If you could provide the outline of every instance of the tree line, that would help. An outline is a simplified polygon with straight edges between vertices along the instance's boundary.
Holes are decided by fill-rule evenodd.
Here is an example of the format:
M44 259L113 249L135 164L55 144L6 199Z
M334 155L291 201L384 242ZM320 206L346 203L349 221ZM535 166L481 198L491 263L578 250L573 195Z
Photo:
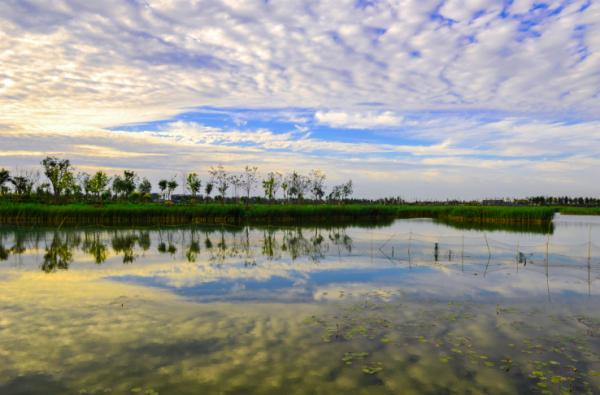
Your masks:
M111 177L105 172L100 170L92 174L76 171L69 160L48 156L41 161L42 171L17 171L12 174L8 169L0 168L0 196L14 200L73 201L91 201L100 202L114 200L145 201L159 200L168 201L174 200L174 193L181 185L184 193L178 196L178 200L203 201L219 200L223 203L229 201L249 203L254 200L297 202L312 201L344 201L350 198L353 192L352 180L333 186L327 194L326 174L319 169L312 170L306 175L294 171L285 175L279 172L269 172L261 177L256 166L247 166L239 173L229 172L221 165L213 166L208 169L208 177L204 182L196 172L185 173L178 181L176 176L159 180L156 186L161 193L153 195L153 184L145 177L140 177L135 171L125 170L120 174Z

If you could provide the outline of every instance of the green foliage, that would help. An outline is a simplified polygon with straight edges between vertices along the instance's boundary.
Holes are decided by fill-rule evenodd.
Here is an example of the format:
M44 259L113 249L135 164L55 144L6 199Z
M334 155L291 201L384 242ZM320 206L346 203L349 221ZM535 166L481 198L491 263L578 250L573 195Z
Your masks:
M135 172L131 171L125 170L122 176L117 176L114 178L112 186L113 190L117 196L126 197L130 196L135 190L138 177Z
M84 187L86 191L94 195L98 199L100 199L102 195L106 190L109 183L109 178L107 174L102 171L98 171L91 177L86 177L84 180Z
M195 173L189 173L187 176L186 181L186 185L192 194L193 197L197 197L196 196L200 190L201 186L201 182L197 174Z
M138 191L144 196L151 193L152 187L152 186L150 182L147 178L144 178L140 183L138 186Z
M41 162L44 168L44 173L52 186L54 195L56 198L60 196L63 191L70 189L74 185L75 181L71 167L70 161L67 159L62 160L55 157L47 157Z

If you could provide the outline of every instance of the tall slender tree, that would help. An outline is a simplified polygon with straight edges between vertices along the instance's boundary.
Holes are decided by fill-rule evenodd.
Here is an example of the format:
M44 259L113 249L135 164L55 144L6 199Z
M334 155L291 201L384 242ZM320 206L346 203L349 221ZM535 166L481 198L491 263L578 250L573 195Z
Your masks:
M201 182L197 174L193 172L187 175L186 179L186 183L187 187L191 193L193 198L195 198L201 188Z
M246 207L250 201L250 196L252 192L258 181L258 175L257 177L258 168L255 166L245 166L244 171L241 177L241 185L245 193L246 197Z
M228 189L230 184L230 180L227 173L222 165L218 165L218 166L210 168L209 173L211 177L211 184L215 185L220 196L223 205L225 202L226 193Z

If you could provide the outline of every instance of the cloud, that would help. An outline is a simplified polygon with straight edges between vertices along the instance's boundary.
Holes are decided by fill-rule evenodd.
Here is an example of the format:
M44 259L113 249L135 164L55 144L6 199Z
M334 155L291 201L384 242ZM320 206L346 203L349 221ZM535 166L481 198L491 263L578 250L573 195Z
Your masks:
M546 179L550 173L562 180L573 179L581 193L596 194L596 174L589 170L598 147L598 114L600 110L600 5L580 0L547 3L456 0L442 2L405 0L396 3L343 1L232 3L227 1L169 2L159 1L105 2L102 6L84 1L66 0L53 3L7 1L0 4L0 134L2 167L34 164L33 154L50 153L72 156L88 167L130 167L149 172L156 172L156 155L172 158L171 171L220 161L237 167L252 160L266 168L328 168L332 180L364 175L366 184L356 190L397 195L397 190L382 180L411 181L407 188L413 196L454 194L522 193L525 174L538 180L539 193L562 192ZM485 184L485 190L468 192L468 185L421 184L421 174L440 174L434 178L460 183L489 178L502 182ZM199 108L212 117L198 120L184 118ZM133 129L127 125L144 125L160 121L162 126ZM95 150L105 156L95 159L88 156Z
M403 119L399 116L390 111L377 112L351 113L340 111L318 111L315 115L315 120L319 123L331 126L337 128L344 128L365 129L387 127L397 126L401 124Z

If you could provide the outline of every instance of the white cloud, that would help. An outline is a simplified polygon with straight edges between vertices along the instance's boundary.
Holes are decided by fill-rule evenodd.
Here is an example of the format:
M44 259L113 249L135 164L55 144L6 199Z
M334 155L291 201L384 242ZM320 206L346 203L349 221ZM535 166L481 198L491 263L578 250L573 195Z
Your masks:
M252 160L266 168L327 168L334 179L361 177L365 195L396 194L397 187L387 180L402 183L412 196L481 195L493 191L511 193L598 193L599 180L591 160L599 151L600 72L600 4L586 1L550 2L532 11L533 1L515 1L507 8L508 18L500 17L505 2L460 0L437 1L403 0L356 8L354 0L334 1L239 2L221 1L174 2L170 1L102 2L66 0L59 2L0 2L0 166L37 165L36 153L68 154L86 166L107 166L106 157L114 168L131 167L157 173L158 156L170 158L169 172L221 161L235 167ZM249 121L241 114L235 130L174 121L163 129L135 132L106 130L119 125L168 119L199 106L218 108L264 108L264 119L270 119L269 109L314 109L303 112L289 111L288 120L299 126L286 131L259 127L248 130ZM350 129L354 139L315 137L313 119L319 125ZM472 115L480 111L494 114L495 123ZM555 180L575 180L566 192ZM567 117L585 121L574 123L551 121ZM410 115L421 110L430 114L414 120ZM104 158L92 159L89 152L100 152ZM454 22L432 17L436 12Z
M319 111L314 115L317 122L337 128L346 128L365 129L398 126L402 123L403 118L390 111L376 112L372 111L366 112L352 112L352 113L341 111Z

